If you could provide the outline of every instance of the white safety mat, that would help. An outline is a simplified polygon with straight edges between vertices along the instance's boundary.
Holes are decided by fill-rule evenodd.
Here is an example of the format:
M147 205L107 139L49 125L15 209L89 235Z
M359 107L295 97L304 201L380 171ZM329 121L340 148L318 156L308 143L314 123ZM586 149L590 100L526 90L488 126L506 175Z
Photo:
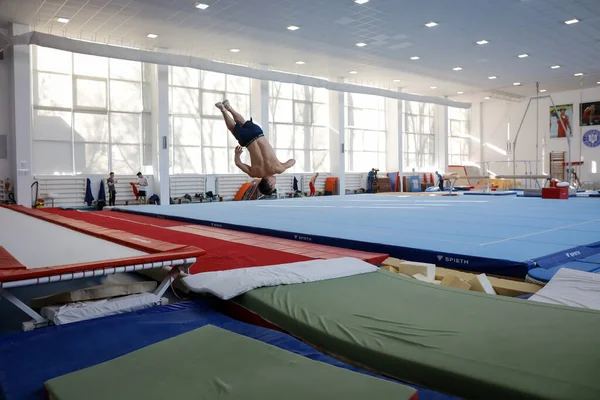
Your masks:
M528 300L546 303L598 310L600 310L600 274L591 273L567 268L561 268L545 286Z
M352 258L339 258L327 260L316 260L262 267L247 268L223 271L201 273L185 277L181 280L191 291L198 293L209 293L223 300L228 300L254 289L261 287L305 283L345 277L377 271L377 267L358 259Z
M148 293L139 294L97 301L71 303L63 306L49 306L41 309L41 315L52 321L56 325L60 325L112 315L136 311L154 306L162 301L156 294Z

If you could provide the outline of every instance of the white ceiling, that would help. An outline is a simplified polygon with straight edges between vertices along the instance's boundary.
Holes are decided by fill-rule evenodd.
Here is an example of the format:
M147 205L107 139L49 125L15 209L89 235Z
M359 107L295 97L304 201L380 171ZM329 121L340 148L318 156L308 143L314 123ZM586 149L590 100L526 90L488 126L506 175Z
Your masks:
M401 86L407 91L424 95L455 96L459 90L468 94L497 90L523 95L535 95L535 81L549 91L579 89L581 80L572 74L584 72L584 87L600 86L596 82L600 81L600 0L371 0L362 6L351 0L198 0L211 6L205 10L194 9L194 0L2 0L0 4L0 21L29 24L36 31L95 41L178 53L247 65L264 65L268 68L389 88ZM579 23L568 26L563 22L572 18L580 19ZM56 21L59 16L71 21L65 25ZM478 46L475 41L487 39L490 44ZM428 28L423 25L431 20L439 26ZM301 28L292 32L285 28L295 24ZM157 39L146 38L147 33L159 34ZM519 59L517 54L528 53L529 58ZM356 47L357 42L368 43L364 48ZM561 69L551 70L550 65L560 65ZM410 56L420 56L419 61L411 61ZM514 87L512 82L521 82L524 86ZM231 53L230 48L239 48L241 52ZM297 66L299 59L307 64ZM460 65L462 71L452 71ZM350 76L351 69L359 73Z

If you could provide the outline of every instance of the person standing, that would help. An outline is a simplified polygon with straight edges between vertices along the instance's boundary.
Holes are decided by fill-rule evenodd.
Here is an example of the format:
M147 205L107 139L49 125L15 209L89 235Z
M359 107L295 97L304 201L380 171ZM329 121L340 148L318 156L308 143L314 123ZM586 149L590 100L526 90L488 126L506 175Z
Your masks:
M138 179L138 184L137 182L138 190L138 196L141 204L146 204L146 198L147 194L146 189L148 185L148 183L147 178L144 177L140 171L137 175Z
M119 182L114 178L114 172L110 172L109 177L107 180L108 189L109 193L109 206L115 206L116 194L116 188L115 184Z
M316 191L315 184L317 179L319 175L319 174L317 171L311 178L309 182L310 193L310 197L316 196L315 195Z

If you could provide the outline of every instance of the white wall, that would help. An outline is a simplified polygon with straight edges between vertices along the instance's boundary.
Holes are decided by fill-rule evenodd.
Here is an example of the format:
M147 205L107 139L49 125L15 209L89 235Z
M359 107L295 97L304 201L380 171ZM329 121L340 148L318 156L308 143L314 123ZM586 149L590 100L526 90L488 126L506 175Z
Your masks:
M507 161L512 159L508 151L507 144L513 141L525 112L528 100L519 103L496 100L487 100L482 105L482 117L483 161ZM523 123L516 147L516 160L538 160L537 167L537 173L549 173L549 151L568 151L567 139L549 139L549 121L550 99L541 99L538 104L533 100ZM576 161L583 160L585 163L581 170L580 181L600 181L600 174L591 172L596 161L596 168L600 171L600 148L590 148L582 145L582 134L591 128L579 126L579 106L581 102L600 101L600 88L594 88L581 91L574 91L551 94L556 106L563 104L574 104L573 119L571 123L573 131L571 160ZM491 164L489 169L496 173L512 173L512 166L505 164ZM517 174L525 172L523 164L518 164ZM534 162L531 169L536 173Z
M11 115L12 106L11 102L10 89L11 86L10 81L9 60L7 58L7 54L5 53L5 59L0 61L0 135L7 135L7 139L9 136L9 132L12 126ZM9 159L0 159L0 180L3 180L10 176ZM6 143L8 147L7 152L10 156L10 143ZM0 32L7 34L6 30L0 28Z

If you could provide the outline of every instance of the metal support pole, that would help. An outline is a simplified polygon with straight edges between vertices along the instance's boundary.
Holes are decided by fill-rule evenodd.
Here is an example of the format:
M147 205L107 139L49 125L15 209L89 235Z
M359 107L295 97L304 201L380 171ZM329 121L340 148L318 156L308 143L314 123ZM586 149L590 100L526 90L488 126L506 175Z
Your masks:
M539 173L539 97L536 101L536 111L537 109L536 116L536 171L535 169L536 175ZM539 82L536 82L536 96L539 96Z
M526 109L514 139L512 148L513 162L513 175L516 175L516 147L518 138L524 122L526 116L530 107L532 99L534 98L530 98ZM515 178L513 184L515 188L516 186L516 180Z
M568 162L569 168L567 168L567 182L571 182L571 169L572 165L571 160L571 136L567 131L563 121L562 120L559 115L554 102L551 96L549 96L552 106L552 107L555 112L559 117L558 119L559 123L565 132L567 137L568 149Z

